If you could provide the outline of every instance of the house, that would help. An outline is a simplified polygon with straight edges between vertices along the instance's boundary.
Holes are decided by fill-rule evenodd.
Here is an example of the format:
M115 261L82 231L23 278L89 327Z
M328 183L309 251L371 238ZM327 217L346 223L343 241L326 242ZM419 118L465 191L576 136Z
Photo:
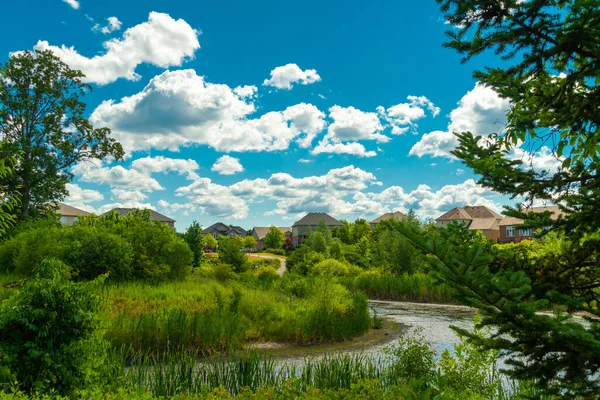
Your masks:
M215 239L219 239L220 235L228 236L233 239L236 235L242 237L247 236L247 231L241 227L231 225L227 225L221 222L218 222L204 229L203 232L205 234L211 234Z
M369 222L370 225L373 230L376 227L378 223L385 220L394 219L401 220L406 218L406 215L401 212L398 211L394 212L386 213L375 219Z
M257 240L257 244L253 250L258 251L265 249L264 240L265 236L269 231L271 227L254 227L250 234ZM288 227L276 227L285 235L286 239L291 236L292 232L292 228Z
M477 230L483 233L489 239L493 241L498 241L500 236L500 229L499 224L503 217L495 212L484 206L466 206L464 207L456 207L445 213L436 219L437 226L442 227L446 227L449 223L454 222L465 225L465 227L471 230Z
M506 217L501 220L499 225L500 229L500 234L499 241L502 243L510 243L508 242L518 243L523 240L531 240L533 233L531 228L519 227L524 224L524 220L513 217ZM548 206L546 207L531 207L524 210L527 212L541 213L547 211L551 212L551 219L556 220L564 214L558 206Z
M310 212L292 226L292 243L295 248L304 243L304 242L310 232L318 227L321 222L323 222L330 228L342 226L342 223L334 218L325 213Z
M174 229L175 227L174 225L176 221L170 218L151 209L147 209L150 213L150 221L157 221L162 222ZM119 214L120 216L124 217L135 211L140 210L136 208L115 208L103 214L104 215L111 214L109 213L115 212Z
M70 226L74 224L79 218L79 217L89 215L90 213L80 209L59 202L57 203L58 209L55 213L60 216L60 222L64 225Z

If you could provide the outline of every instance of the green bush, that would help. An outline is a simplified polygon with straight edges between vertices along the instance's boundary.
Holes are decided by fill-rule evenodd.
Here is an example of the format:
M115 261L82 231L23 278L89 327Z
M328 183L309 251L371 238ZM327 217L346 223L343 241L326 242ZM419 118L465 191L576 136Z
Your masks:
M36 277L24 285L21 291L3 303L0 310L0 383L5 385L17 382L21 390L30 391L45 391L51 389L63 394L67 394L78 388L82 388L89 384L104 360L102 343L97 331L99 325L94 313L98 310L99 300L85 284L75 284L69 278L69 268L58 260L44 260L36 271Z
M238 240L229 238L230 237L222 236L220 237L218 251L219 259L224 263L231 265L232 269L237 273L243 272L246 266L247 256L245 253L240 250L240 244Z
M212 268L213 276L216 280L223 282L229 280L237 280L237 275L232 271L231 267L227 264L219 263Z
M88 227L78 227L69 230L69 243L65 248L63 259L67 264L73 268L73 272L81 279L91 279L108 272L110 280L121 281L126 281L131 279L133 275L133 265L134 251L132 246L124 239L114 234L109 233L102 230Z
M311 268L311 273L316 276L333 277L345 276L349 275L349 270L348 266L334 259L327 259L318 263Z
M49 258L62 258L64 239L64 230L61 228L36 228L22 231L14 237L4 242L0 247L0 261L8 271L14 271L21 275L32 276L42 260Z
M277 255L285 256L286 254L285 250L284 250L280 248L267 248L264 252Z

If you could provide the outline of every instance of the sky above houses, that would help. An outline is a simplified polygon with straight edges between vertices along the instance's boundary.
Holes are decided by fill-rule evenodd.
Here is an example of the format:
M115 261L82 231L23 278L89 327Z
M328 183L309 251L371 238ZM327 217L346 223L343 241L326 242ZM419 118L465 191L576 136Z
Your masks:
M327 212L340 219L373 218L390 211L414 209L422 218L435 217L455 206L486 205L498 211L512 201L477 185L477 177L448 153L456 146L453 130L487 134L503 129L508 102L471 78L474 69L498 65L499 60L489 53L462 65L458 54L442 47L448 29L435 1L305 1L301 3L274 1L236 2L232 1L82 0L33 0L4 4L0 16L0 63L14 51L48 48L73 68L82 70L95 90L86 97L90 119L97 127L108 126L127 152L125 161L106 160L75 165L66 203L98 214L116 207L152 208L177 220L176 227L183 231L194 219L206 227L217 221L244 226L289 226L307 211ZM518 149L510 156L523 159L535 169L553 169L558 163L544 147L534 154Z

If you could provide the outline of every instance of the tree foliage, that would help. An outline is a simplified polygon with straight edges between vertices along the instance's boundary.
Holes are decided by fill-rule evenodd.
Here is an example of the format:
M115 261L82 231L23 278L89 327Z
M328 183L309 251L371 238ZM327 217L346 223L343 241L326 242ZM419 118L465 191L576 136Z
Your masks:
M15 210L18 205L19 197L19 193L7 194L7 188L1 184L12 174L12 169L16 161L14 157L4 156L0 160L0 239L3 237L7 230L15 224L16 220ZM0 142L0 155L3 155L2 146Z
M243 272L246 265L247 255L241 250L242 244L239 237L231 238L227 236L221 236L219 240L218 252L219 258L222 262L231 266L234 272L238 273Z
M528 203L534 200L548 200L560 203L567 216L554 223L555 230L562 233L561 245L553 252L543 252L536 256L517 254L510 256L497 253L490 244L464 234L456 236L456 230L417 231L408 224L396 223L394 227L425 252L434 256L426 258L441 280L453 287L464 304L479 308L482 315L480 325L496 328L488 338L469 336L471 342L484 348L505 351L509 356L510 374L520 379L535 379L544 392L570 398L597 394L600 390L597 374L600 370L600 324L591 318L586 325L576 322L569 313L580 310L599 316L598 302L600 294L600 216L597 205L600 201L599 159L600 57L600 8L595 0L544 1L491 0L438 0L448 22L457 27L448 32L450 39L446 46L462 53L465 61L490 50L502 59L501 66L473 73L477 79L510 101L506 128L485 139L468 132L457 132L459 146L452 153L481 176L479 183L501 193L525 198ZM509 153L522 144L532 153L545 144L563 165L556 170L537 170L527 161L513 159ZM524 219L526 227L541 228L551 224L550 213L533 214L520 207L507 210L506 214ZM554 314L539 314L551 309Z
M193 266L197 268L202 262L204 254L205 239L202 228L197 222L198 221L193 221L184 234L183 238L192 252L193 256Z
M21 198L19 217L26 218L32 213L46 212L53 202L60 200L67 194L65 185L72 179L71 168L78 162L110 156L120 159L124 154L122 146L111 137L109 128L95 128L85 115L85 103L81 100L92 88L83 82L84 75L80 71L72 70L50 51L25 52L13 53L7 62L0 67L0 136L3 143L3 154L10 154L17 159L12 175L0 177L0 181L10 195L19 194Z
M21 390L36 392L53 390L61 394L71 394L75 388L83 388L92 381L98 368L104 362L102 340L97 330L99 322L95 315L100 303L99 298L89 288L90 283L77 284L69 280L69 268L58 260L43 261L37 271L35 279L26 283L22 290L2 304L0 314L0 380L3 385L11 385L17 382Z
M270 226L269 230L263 239L265 247L268 248L278 249L282 248L285 242L285 234L275 226Z

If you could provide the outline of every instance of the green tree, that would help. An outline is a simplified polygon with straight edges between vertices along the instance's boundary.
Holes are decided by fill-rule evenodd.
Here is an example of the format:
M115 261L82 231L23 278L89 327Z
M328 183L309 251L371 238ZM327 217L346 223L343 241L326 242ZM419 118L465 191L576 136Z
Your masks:
M340 239L342 243L347 244L353 244L352 238L352 234L351 230L352 228L352 224L345 220L341 220L342 226L340 226L336 232L336 237Z
M205 238L203 234L201 225L197 221L193 221L184 234L183 238L192 252L193 254L193 266L197 268L201 265L204 255Z
M10 195L0 195L0 238L1 240L7 230L15 224L16 220L15 210L18 205L19 196L18 192ZM7 179L12 173L12 168L16 161L14 157L3 156L0 161L0 194L7 194L7 189L1 183ZM3 154L1 143L0 144L0 155Z
M264 238L264 243L266 248L272 248L277 249L282 248L285 242L285 234L275 226L271 226L268 231Z
M600 234L600 215L597 211L600 203L599 147L600 71L600 8L595 0L504 1L492 0L438 0L448 22L461 28L448 31L451 41L445 45L464 55L465 61L485 52L493 51L503 59L502 66L475 72L474 77L511 101L505 129L488 138L476 137L470 132L457 133L459 144L453 154L481 176L479 183L501 193L525 198L527 203L537 199L560 201L569 215L555 224L555 229L563 232L563 244L556 251L538 258L535 263L527 258L518 263L514 258L498 258L489 243L465 240L459 243L443 230L417 231L407 224L399 224L395 228L432 257L427 258L441 280L453 286L460 300L465 304L479 308L482 316L479 326L493 326L496 332L485 338L479 338L462 331L472 342L486 349L504 350L509 356L510 374L520 379L534 379L544 392L570 398L596 395L600 390L597 376L600 370L600 322L591 319L587 325L576 323L569 314L574 311L585 311L596 316L600 315L597 305L600 297ZM562 169L536 171L528 163L510 158L510 152L522 143L534 150L545 143L562 163ZM535 228L550 225L550 213L532 214L519 207L506 210L508 215L524 218L526 226ZM549 308L555 311L553 315L538 313Z
M13 174L0 179L8 194L19 194L21 199L19 217L25 219L32 213L44 212L51 203L60 200L67 194L66 185L73 177L71 169L75 164L84 161L112 156L120 160L124 154L122 146L111 137L109 128L94 128L86 116L85 104L82 99L92 88L83 82L84 75L80 71L72 70L49 51L23 52L13 54L7 62L0 67L0 134L5 154L10 154L17 158Z
M351 232L352 243L357 243L363 238L368 238L371 231L370 224L364 219L360 218L355 221L352 225Z
M204 241L206 246L212 249L216 248L218 246L218 242L214 237L212 234L205 234L204 237Z
M95 315L101 300L94 294L89 285L94 283L78 284L70 280L68 267L58 260L42 261L37 271L36 278L27 282L20 291L1 305L0 318L0 381L4 384L18 383L21 390L34 392L55 390L60 394L71 394L75 389L87 387L104 361L102 339L98 330L100 322Z
M311 250L315 251L315 252L323 254L327 254L327 243L324 235L319 231L314 231L310 236L310 246Z
M222 262L231 266L234 272L239 273L244 271L245 265L247 260L247 256L244 252L240 250L241 245L239 237L233 239L227 236L221 236L219 240L218 254L219 258Z
M315 230L315 232L320 232L323 236L327 245L330 243L333 237L330 229L325 222L325 221L321 220Z
M251 249L256 247L258 243L256 239L253 235L248 235L243 238L243 247Z

